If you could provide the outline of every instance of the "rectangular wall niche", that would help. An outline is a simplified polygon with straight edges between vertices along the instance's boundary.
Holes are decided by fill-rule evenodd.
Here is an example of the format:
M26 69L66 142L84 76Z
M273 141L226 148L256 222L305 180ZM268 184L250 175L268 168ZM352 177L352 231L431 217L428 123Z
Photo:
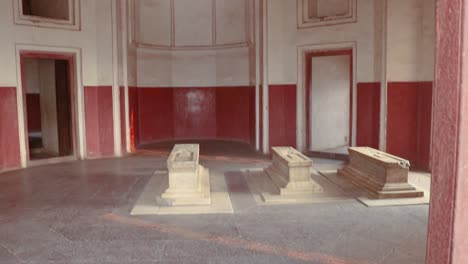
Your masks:
M28 16L34 16L44 18L63 20L69 20L69 1L59 0L22 0L22 11L23 15Z
M356 10L357 0L298 0L298 24L299 28L313 27L356 22Z
M131 5L131 18L133 30L132 40L139 47L170 50L186 50L220 48L246 47L252 42L253 16L253 0L132 0Z
M79 30L80 26L79 7L79 0L14 0L14 16L16 24L37 26L42 27L62 28L64 29Z

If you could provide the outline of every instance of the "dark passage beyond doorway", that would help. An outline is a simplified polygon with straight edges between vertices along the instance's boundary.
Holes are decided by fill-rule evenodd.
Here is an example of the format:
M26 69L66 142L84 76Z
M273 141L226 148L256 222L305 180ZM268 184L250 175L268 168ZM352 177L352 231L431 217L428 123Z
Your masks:
M74 155L72 127L72 111L69 68L69 62L65 60L39 59L25 59L22 68L23 78L25 87L26 99L27 120L29 151L29 159L34 160L69 156Z

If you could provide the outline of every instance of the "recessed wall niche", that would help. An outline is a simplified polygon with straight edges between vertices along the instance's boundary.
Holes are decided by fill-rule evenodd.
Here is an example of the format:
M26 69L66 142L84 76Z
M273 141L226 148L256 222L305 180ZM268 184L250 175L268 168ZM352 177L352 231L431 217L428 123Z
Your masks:
M357 10L357 0L297 0L298 4L298 24L299 28L303 28L339 24L356 22Z
M23 15L28 16L33 16L43 18L62 20L69 20L69 1L59 0L22 0L22 11Z
M253 22L253 0L139 0L131 0L132 30L131 37L136 46L143 48L170 50L188 50L241 47L246 47L252 42Z
M63 28L61 29L80 30L80 21L79 4L80 0L13 0L14 4L14 18L15 24L27 25L40 27Z

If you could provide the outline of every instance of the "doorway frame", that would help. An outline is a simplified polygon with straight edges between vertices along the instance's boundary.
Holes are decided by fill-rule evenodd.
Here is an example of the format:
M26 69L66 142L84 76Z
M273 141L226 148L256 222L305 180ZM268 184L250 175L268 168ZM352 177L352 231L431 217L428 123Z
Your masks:
M23 168L40 165L57 163L76 160L85 158L85 133L84 110L84 95L81 72L81 50L73 48L57 47L30 45L16 45L17 76L18 88L17 96L18 118L18 126L20 138L20 147L21 165ZM69 62L70 85L72 125L73 154L69 156L52 158L40 160L30 160L29 151L29 147L26 106L26 87L23 85L24 81L24 76L23 67L25 59L40 59L65 60Z
M335 54L346 51L351 55L351 71L350 116L350 146L355 146L356 142L356 122L357 118L356 114L357 94L357 67L357 42L342 42L340 43L318 44L311 44L298 46L297 51L298 60L297 109L297 145L298 149L305 153L309 152L310 140L310 114L307 108L310 106L309 93L311 73L309 73L310 67L308 67L309 61L313 58L313 54ZM320 55L324 57L328 55Z
M340 49L338 50L327 50L311 52L306 52L306 61L305 68L306 66L305 101L306 128L306 152L311 154L315 153L319 155L326 154L334 155L338 153L326 153L319 151L315 151L311 149L312 141L311 143L312 135L311 129L312 123L311 117L312 109L311 111L312 100L311 93L313 88L312 83L312 59L320 57L343 56L341 55L349 56L350 60L349 70L350 78L349 88L350 92L349 105L350 114L349 112L348 146L352 146L352 139L353 135L352 126L353 118L352 120L353 110L353 71L354 73L353 64L353 55L351 49Z

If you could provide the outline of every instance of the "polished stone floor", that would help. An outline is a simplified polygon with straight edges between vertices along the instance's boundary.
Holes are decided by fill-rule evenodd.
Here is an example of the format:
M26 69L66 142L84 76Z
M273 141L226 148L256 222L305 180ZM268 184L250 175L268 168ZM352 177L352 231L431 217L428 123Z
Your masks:
M373 263L390 264L413 264L424 263L427 226L428 206L366 207L358 202L339 202L318 204L270 206L256 204L239 169L265 167L269 164L265 158L253 155L241 156L203 155L201 162L208 168L222 172L226 180L235 213L231 215L159 216L131 217L128 213L154 171L164 170L165 158L153 153L143 152L137 155L120 159L109 159L77 162L31 168L0 175L0 264L35 263L139 263L272 263L357 264ZM317 161L324 164L328 161Z

